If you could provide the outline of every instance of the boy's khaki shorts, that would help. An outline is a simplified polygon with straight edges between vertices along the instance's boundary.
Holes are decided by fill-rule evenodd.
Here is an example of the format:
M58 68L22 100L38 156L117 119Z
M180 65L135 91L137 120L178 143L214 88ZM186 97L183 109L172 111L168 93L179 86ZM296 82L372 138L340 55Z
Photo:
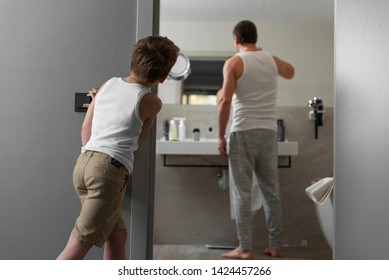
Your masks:
M78 159L73 172L73 183L82 205L81 210L71 234L78 239L87 243L102 247L110 235L114 230L127 229L120 212L120 206L125 194L126 186L129 175L127 169L116 162L112 164L113 159L109 156L98 152L88 151L81 154Z

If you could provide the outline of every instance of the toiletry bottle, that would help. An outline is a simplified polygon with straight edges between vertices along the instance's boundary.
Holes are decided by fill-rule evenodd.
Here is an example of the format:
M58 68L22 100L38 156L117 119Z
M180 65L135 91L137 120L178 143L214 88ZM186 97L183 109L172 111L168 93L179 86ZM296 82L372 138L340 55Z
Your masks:
M196 141L200 141L200 129L198 128L194 128L193 131L193 140Z
M168 141L169 139L169 120L165 120L163 123L162 133L163 137L163 140Z
M185 120L183 117L181 120L180 118L179 129L178 134L180 142L181 141L185 141L186 137L186 131Z
M169 132L169 140L172 141L177 140L177 127L176 122L173 118L171 121L170 119Z
M277 122L277 140L281 142L284 142L285 140L285 130L284 126L283 121L282 119L278 119Z

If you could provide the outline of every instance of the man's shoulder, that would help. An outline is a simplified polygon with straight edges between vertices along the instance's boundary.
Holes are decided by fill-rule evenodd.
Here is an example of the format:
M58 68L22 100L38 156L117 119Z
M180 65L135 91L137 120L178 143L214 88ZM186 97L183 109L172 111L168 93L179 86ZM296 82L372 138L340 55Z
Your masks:
M224 67L223 72L227 77L230 73L237 80L240 78L243 72L244 64L243 59L239 56L241 55L236 54L228 59L225 64Z
M241 56L239 55L242 53L236 53L236 54L230 57L226 60L226 62L229 61L231 63L235 63L242 60Z
M227 67L235 68L236 67L241 65L243 61L241 57L239 56L241 55L236 54L232 56L226 60L225 65Z

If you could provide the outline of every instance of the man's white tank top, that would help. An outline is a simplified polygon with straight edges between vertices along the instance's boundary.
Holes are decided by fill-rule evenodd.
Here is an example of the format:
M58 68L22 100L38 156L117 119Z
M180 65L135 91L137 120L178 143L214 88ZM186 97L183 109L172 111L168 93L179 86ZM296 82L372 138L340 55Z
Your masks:
M139 103L143 96L151 90L140 84L127 83L121 78L114 77L107 81L103 87L99 91L95 98L95 101L92 124L92 133L90 138L86 145L81 150L95 151L107 154L124 165L131 174L133 168L134 152L138 147L138 139L142 129L143 123L139 115Z
M276 111L277 85L278 74L277 67L271 54L265 51L255 51L253 52L242 52L235 54L240 56L243 62L243 73L237 82L235 93L232 100L233 112L233 120L231 126L231 131L241 131L260 128L265 129L269 129L277 131L277 115Z

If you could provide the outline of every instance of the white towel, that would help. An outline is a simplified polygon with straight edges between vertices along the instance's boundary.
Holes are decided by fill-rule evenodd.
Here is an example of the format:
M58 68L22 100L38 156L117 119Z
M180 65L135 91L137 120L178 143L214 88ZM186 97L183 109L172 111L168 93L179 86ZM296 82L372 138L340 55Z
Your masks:
M251 208L252 212L254 212L258 210L262 207L263 202L262 201L262 196L256 176L255 177L253 173L252 193L251 200ZM230 206L231 219L236 219L235 212L233 208L233 193L231 190L231 188L229 188L230 192L230 202L231 208Z
M333 184L333 179L332 177L329 177L322 179L319 181L306 188L305 192L314 202L320 205L324 205L326 201L330 195L332 190L333 190L334 185Z

